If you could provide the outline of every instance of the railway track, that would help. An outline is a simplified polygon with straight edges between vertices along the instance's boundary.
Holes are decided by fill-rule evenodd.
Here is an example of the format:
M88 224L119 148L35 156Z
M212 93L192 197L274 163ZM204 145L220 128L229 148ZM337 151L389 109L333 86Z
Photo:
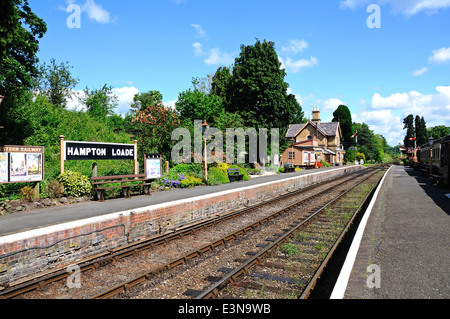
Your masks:
M256 245L262 248L256 252L246 252L251 258L234 259L240 264L233 268L222 268L218 270L226 274L212 285L203 291L189 291L188 293L197 299L224 298L262 298L279 299L294 298L307 299L328 262L351 224L381 178L381 174L372 174L370 178L359 181L354 186L326 204L294 222L287 228L265 239L266 243Z
M294 209L304 205L341 184L346 183L356 178L357 174L352 174L343 179L332 181L319 185L314 185L305 189L286 194L275 201L270 201L194 225L180 229L168 234L110 252L91 261L78 265L83 273L82 289L73 289L69 293L65 280L68 275L66 271L59 272L26 283L0 293L0 298L10 298L14 297L27 298L110 298L119 294L127 293L135 286L147 286L158 281L157 277L172 276L174 269L186 267L195 260L197 264L201 264L202 260L211 258L209 252L214 252L230 245L232 241L238 242L241 238L267 224L271 223L280 216L289 215ZM228 224L245 224L245 226L230 232ZM106 281L113 285L119 281L121 283L111 288L104 290L104 285ZM124 270L129 268L129 264L134 265L134 271ZM221 238L211 240L211 233ZM184 293L183 297L190 297ZM286 207L280 210L281 205ZM140 273L137 277L134 273ZM79 292L85 290L84 294Z

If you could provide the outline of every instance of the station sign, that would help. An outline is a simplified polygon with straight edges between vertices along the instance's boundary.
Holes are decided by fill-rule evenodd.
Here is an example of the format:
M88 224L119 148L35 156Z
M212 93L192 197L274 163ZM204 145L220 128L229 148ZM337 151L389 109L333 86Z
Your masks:
M86 142L64 141L64 160L137 160L137 150L135 144L122 144L108 143Z
M45 147L39 146L24 146L4 145L0 147L0 183L29 182L39 182L44 180L44 157Z

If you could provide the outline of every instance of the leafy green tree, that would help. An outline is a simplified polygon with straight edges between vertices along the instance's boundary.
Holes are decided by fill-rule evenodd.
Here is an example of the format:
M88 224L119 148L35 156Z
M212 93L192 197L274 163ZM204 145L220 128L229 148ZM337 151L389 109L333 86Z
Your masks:
M219 97L223 100L222 101L226 102L227 96L227 91L230 84L230 82L232 75L231 69L228 67L220 67L216 72L212 78L211 92L209 93Z
M293 95L289 96L287 93L288 85L284 80L286 73L284 69L281 69L281 65L274 47L274 43L270 42L257 40L256 44L250 46L242 45L240 55L235 60L232 75L230 79L229 84L225 91L227 96L225 109L229 112L240 114L245 121L246 126L258 128L278 128L283 131L287 130L288 125L294 123L300 123L303 119L303 113L301 107L298 103ZM218 90L213 84L215 92ZM284 138L284 134L280 135Z
M39 39L43 37L47 30L46 22L33 13L27 0L4 0L0 2L0 95L6 96L0 108L0 125L4 126L5 130L0 130L0 137L2 143L15 144L22 143L24 138L23 125L23 120L16 114L16 110L27 103L32 98L28 91L33 86L33 79L38 73L37 65L38 59L36 55L39 49Z
M363 124L357 123L353 123L354 127L358 132L358 144L357 148L360 153L364 153L367 160L372 160L381 161L382 156L378 147L378 140L375 136L373 132L366 123L361 123Z
M176 111L169 107L164 106L161 102L155 105L150 105L140 111L135 112L132 121L133 127L137 137L140 146L139 151L139 158L143 158L143 154L145 153L149 154L156 153L162 154L166 160L170 160L171 150L175 142L171 140L171 134L180 124L180 118Z
M36 80L36 88L40 93L47 97L52 104L58 107L66 108L67 99L72 97L73 93L72 89L78 84L78 80L73 77L70 70L72 67L68 66L68 62L61 62L58 66L55 59L50 59L50 65L45 64L45 63L40 66L40 73Z
M415 137L414 118L412 114L410 114L403 120L404 126L404 128L402 128L407 130L406 135L404 139L404 146L407 147L414 147L414 140L410 140L410 138L414 138Z
M39 40L47 32L47 27L44 21L32 12L27 0L5 0L0 3L0 71L0 94L5 95L12 96L23 88L31 88L33 79L38 73L36 65L38 60L36 55L39 49Z
M415 134L417 141L417 146L420 146L425 144L428 143L428 138L427 134L426 123L424 119L424 117L420 117L418 114L415 118Z
M133 102L130 104L131 110L132 112L141 111L145 110L149 105L156 105L160 103L162 103L163 96L160 92L155 90L152 90L145 93L140 93L136 94L133 98Z
M82 103L86 106L89 114L93 117L102 119L106 119L108 115L112 115L114 112L112 111L116 108L118 99L117 100L117 96L114 95L112 86L108 86L105 83L102 88L98 89L94 89L90 90L87 86L84 91L85 96L81 98Z
M206 121L210 126L214 126L215 122L215 117L218 116L224 112L223 104L220 98L215 95L209 95L206 93L194 88L180 93L176 105L176 110L179 112L183 125L189 127L193 126L193 122L196 120Z
M333 122L340 122L340 126L342 131L343 137L343 145L346 150L353 145L353 139L350 137L355 133L353 125L351 113L348 107L344 105L339 105L337 109L333 113Z
M450 127L443 125L437 125L439 126L432 127L427 130L427 138L431 136L433 136L434 139L439 139L446 136L450 135Z

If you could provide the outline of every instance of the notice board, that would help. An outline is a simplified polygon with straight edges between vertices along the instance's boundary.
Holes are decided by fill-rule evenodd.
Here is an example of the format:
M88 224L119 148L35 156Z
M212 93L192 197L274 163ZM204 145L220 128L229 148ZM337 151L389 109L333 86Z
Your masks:
M39 182L44 180L44 158L45 148L41 146L24 146L4 145L0 147L0 183L29 182Z

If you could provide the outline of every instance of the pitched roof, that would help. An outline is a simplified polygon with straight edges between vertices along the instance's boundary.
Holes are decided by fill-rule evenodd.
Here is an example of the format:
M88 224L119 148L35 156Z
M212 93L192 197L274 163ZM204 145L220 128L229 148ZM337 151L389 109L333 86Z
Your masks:
M317 125L313 122L311 121L306 122L308 123L299 124L291 124L288 129L286 136L288 138L292 138L296 136L309 122L310 123L314 126L318 126L317 127L324 135L329 136L335 136L336 134L339 123L337 122L333 122L321 123Z
M286 135L287 138L291 138L295 136L295 134L299 132L303 127L306 123L302 123L304 124L290 124L287 132Z
M326 123L321 123L319 124L319 128L326 133L327 136L335 136L337 131L338 126L338 122L330 122Z

